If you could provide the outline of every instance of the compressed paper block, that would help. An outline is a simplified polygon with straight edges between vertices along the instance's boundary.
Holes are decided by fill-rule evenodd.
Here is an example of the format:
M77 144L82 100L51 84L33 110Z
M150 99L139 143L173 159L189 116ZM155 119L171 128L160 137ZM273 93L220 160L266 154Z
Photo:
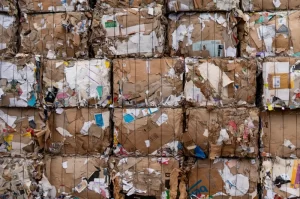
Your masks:
M113 64L114 98L114 105L120 107L154 107L158 106L165 107L180 107L182 99L183 87L184 59L180 58L163 58L159 59L114 59Z

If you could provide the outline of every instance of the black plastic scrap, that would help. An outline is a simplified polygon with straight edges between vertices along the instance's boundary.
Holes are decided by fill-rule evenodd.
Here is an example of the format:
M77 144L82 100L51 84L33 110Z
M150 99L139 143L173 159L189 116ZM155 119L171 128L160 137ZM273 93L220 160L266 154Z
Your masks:
M275 185L279 188L280 188L282 184L286 184L292 182L289 180L284 180L281 176L277 176L274 182Z

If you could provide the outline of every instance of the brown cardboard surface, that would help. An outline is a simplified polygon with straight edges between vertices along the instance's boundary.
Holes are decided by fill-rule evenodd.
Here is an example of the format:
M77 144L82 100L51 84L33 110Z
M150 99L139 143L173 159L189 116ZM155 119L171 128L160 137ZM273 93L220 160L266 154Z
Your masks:
M242 0L242 7L244 11L252 11L275 10L295 10L300 8L300 2L292 0L279 0L280 4L279 6L275 6L272 0Z
M17 35L18 25L16 16L10 16L7 14L0 14L0 55L1 55L5 57L13 57L17 51ZM1 8L1 4L0 6Z
M182 99L183 85L183 78L184 66L182 58L162 58L160 59L114 59L113 64L114 72L113 70L114 90L114 105L118 107L137 107L144 106L142 107L150 106L173 106L179 107Z
M43 100L47 105L55 105L57 107L66 107L89 106L98 105L104 107L110 103L111 97L110 81L111 65L108 59L91 59L89 60L66 61L64 60L45 60L43 63L45 69L43 76L43 88L44 86L43 95L44 93ZM101 95L97 90L98 86L101 88Z
M125 182L132 183L134 188L140 190L141 193L135 192L135 194L142 196L155 196L156 198L160 198L164 191L170 190L170 187L173 187L177 189L177 185L178 177L172 179L172 174L175 172L180 172L179 166L179 162L174 158L166 158L168 162L164 164L160 164L161 158L153 158L143 157L139 158L131 157L120 159L122 158L117 158L111 157L109 161L110 161L110 166L111 172L119 172L120 176L116 177L119 182ZM121 187L121 195L128 193L128 190L125 190L125 186ZM117 187L117 184L114 184L114 187Z
M92 17L90 13L86 12L68 12L66 13L42 14L24 15L21 21L21 47L20 52L25 53L30 53L39 54L47 58L52 59L75 58L88 58L88 41L90 21Z
M299 114L295 111L286 111L282 112L277 111L269 112L261 112L262 125L263 125L261 136L261 155L268 157L276 157L276 156L284 158L290 158L299 157L299 153L297 149L300 145L300 138L298 130L299 122L298 123ZM291 145L284 145L285 141L289 141Z
M79 109L75 108L69 108L64 110L62 114L53 114L49 121L50 129L52 133L50 138L47 143L47 151L51 153L59 154L103 154L109 145L111 141L109 120L110 114L108 109L83 108ZM96 114L102 114L103 121L104 125L102 128L92 121L95 120L94 115ZM89 128L85 134L81 132L85 122L89 122L89 121L93 122ZM60 127L65 130L71 134L71 136L66 136L69 134L65 132L65 136L59 133L58 127ZM57 145L62 144L63 146L59 152L53 151L55 143Z
M90 179L93 173L95 175L91 181L94 181L94 178L98 178L102 179L108 183L109 181L109 177L107 168L107 164L104 159L91 157L67 157L55 156L53 157L48 157L46 161L47 166L46 169L46 175L51 185L55 186L56 190L57 196L64 192L77 197L85 199L91 198L95 199L96 198L106 198L107 188L102 187L96 190L101 191L101 194L96 192L92 190L87 187L83 191L79 193L76 191L73 192L72 189L79 184L82 180L82 178ZM63 163L67 161L67 168L63 168ZM100 169L99 173L96 172Z
M218 159L218 161L202 160L198 160L189 174L189 187L188 192L189 196L194 195L199 197L202 195L209 196L213 196L213 198L258 198L257 191L257 185L259 181L259 172L258 174L259 161L254 159L252 160L242 159L244 160L228 159ZM246 179L244 180L249 183L248 186L243 185L243 191L241 192L233 187L237 186L242 187L238 184L244 182L239 180L242 178ZM224 172L228 175L223 179L220 174ZM235 186L231 186L231 192L229 187L227 180Z
M239 0L221 0L217 1L211 0L168 0L168 9L171 11L176 11L174 12L181 11L229 11L235 8L239 8Z
M37 109L32 109L22 108L24 109L16 108L1 108L0 110L1 120L1 155L12 154L21 155L21 154L37 152L44 149L45 145L45 141L49 133L47 125L41 118L40 115L41 112ZM5 141L8 144L5 148Z
M162 6L158 5L153 8L142 8L138 10L137 8L126 9L119 8L103 7L102 4L97 4L94 13L92 25L92 32L90 40L92 43L95 58L106 56L107 57L161 57L164 51L165 36L166 26L165 28L166 21L162 11Z
M138 155L161 155L172 156L176 153L177 147L176 142L169 146L164 144L172 143L177 140L181 136L182 132L183 116L181 108L176 109L166 108L160 108L154 113L154 109L115 109L114 114L115 130L114 134L116 140L114 144L114 153L117 155L126 155L126 154L130 156L135 154ZM153 113L143 116L144 111L148 111L152 110ZM134 120L132 121L124 119L124 116L130 117L134 117ZM146 142L149 141L149 147L147 147ZM117 146L118 142L122 146ZM164 119L167 117L167 120Z
M295 32L299 31L299 21L297 20L300 14L300 11L283 11L279 12L273 12L271 13L261 12L250 14L250 19L245 23L243 28L244 32L241 44L241 56L247 57L264 56L264 57L271 56L299 56L300 49L299 40ZM243 32L241 29L241 33Z
M90 9L88 0L68 0L64 1L67 3L63 4L63 1L59 0L21 0L19 1L18 2L19 6L22 12L28 13L43 12L62 12L69 11L67 12L76 11L86 11Z
M145 7L150 4L152 5L153 3L158 4L164 5L164 0L130 0L132 1L126 0L121 0L123 1L117 0L97 0L96 2L96 6L107 6L115 8L132 8Z
M0 3L0 11L3 11L9 13L10 15L14 15L17 16L17 13L18 11L16 7L16 0L2 0Z
M31 103L30 99L33 99L33 95L36 99L40 99L41 79L42 68L40 64L41 58L28 55L23 55L8 59L0 59L0 68L1 72L0 79L0 87L4 93L1 96L0 106L5 107L24 107L31 106L36 107L40 104L38 100L35 100L35 102Z
M236 59L231 60L227 59L211 58L213 59L200 59L186 58L185 63L187 70L185 80L185 98L188 104L192 106L202 107L217 106L255 106L256 84L256 74L258 67L256 60Z
M189 155L193 155L193 149L198 145L206 154L210 159L214 159L217 157L247 157L254 158L258 155L259 123L259 113L257 108L234 108L216 109L210 112L205 109L196 108L191 108L186 111L187 117L187 131L182 136L181 140L186 149L191 150ZM227 136L222 135L222 129L226 131Z

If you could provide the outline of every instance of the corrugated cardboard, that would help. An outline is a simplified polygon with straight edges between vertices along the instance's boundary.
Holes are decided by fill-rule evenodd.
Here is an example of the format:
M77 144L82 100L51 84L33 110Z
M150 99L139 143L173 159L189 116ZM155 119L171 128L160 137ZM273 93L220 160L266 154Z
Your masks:
M205 197L222 198L249 198L251 199L258 198L257 187L259 180L259 175L258 171L259 165L259 161L255 159L249 160L245 159L241 160L235 159L219 159L214 161L206 160L198 160L195 164L189 175L189 182L188 193L190 197L197 198Z
M18 11L16 7L16 0L1 0L0 5L0 11L6 12L11 15L17 16Z
M166 21L163 15L161 5L157 5L157 7L141 8L142 9L134 8L127 9L115 8L107 8L100 6L95 8L92 26L91 42L95 57L101 57L105 56L110 57L158 57L163 55L165 44L165 28Z
M27 13L48 12L63 12L82 11L86 11L90 9L88 0L63 0L65 1L57 0L19 0L18 3L21 11Z
M147 109L114 109L114 122L115 126L114 133L115 138L114 143L114 154L119 155L156 155L171 156L176 155L178 148L178 142L176 142L182 133L183 116L181 108L176 109L166 108L151 108Z
M151 6L158 4L164 5L164 0L121 0L123 1L117 0L97 0L96 4L96 8L98 6L102 6L106 7L106 6L114 8L131 8L146 7L150 5Z
M207 59L185 58L186 73L184 93L186 100L189 105L201 107L218 106L255 106L256 82L256 74L258 65L256 60L238 59L231 60L229 59L220 59L216 58L212 59Z
M131 196L132 197L134 193L136 197L148 196L149 197L160 198L165 195L170 194L174 185L178 183L179 178L172 178L172 173L179 171L179 163L176 159L172 158L154 158L142 157L138 158L134 157L122 158L118 158L110 157L110 168L114 173L118 173L119 175L115 177L119 183L113 183L114 188L119 188L121 192L119 193L114 192L114 197L117 198L123 195ZM165 159L163 164L162 159ZM177 191L177 186L175 188Z
M46 58L50 59L79 58L88 58L88 42L89 30L91 21L91 14L87 12L69 12L67 13L44 14L28 15L24 15L21 20L21 47L20 52L24 53L28 53L39 54Z
M239 1L241 0L217 0L219 1L213 0L168 0L168 9L171 11L176 11L174 12L181 11L229 11L231 10L239 7Z
M252 57L259 56L257 57L278 56L293 56L300 57L300 43L298 38L297 33L300 29L300 23L298 19L300 15L300 11L283 11L281 12L271 12L273 13L263 12L250 14L250 18L246 22L241 33L244 31L243 36L244 34L241 44L241 55L245 57Z
M91 59L89 60L79 60L75 61L57 60L45 60L43 63L45 69L43 77L44 99L46 104L58 107L92 106L97 105L105 107L111 102L111 87L110 82L111 64L109 60L105 59Z
M262 124L261 137L261 144L260 148L262 156L267 156L273 157L278 156L283 158L287 158L292 157L290 158L300 157L300 154L298 149L300 145L299 130L299 124L298 120L299 116L298 112L294 111L289 111L282 111L262 112L261 115Z
M0 14L0 55L4 56L5 57L13 57L15 54L17 50L17 36L18 24L15 16L10 16L6 14Z
M232 12L227 16L222 13L181 13L179 14L170 14L169 17L168 42L168 45L170 49L170 55L172 56L176 55L181 56L196 56L205 58L210 57L236 57L236 47L238 43L237 34L237 27L236 29L237 20Z
M52 187L49 183L48 179L44 176L44 168L45 168L43 160L40 158L27 159L19 158L1 158L1 177L0 179L1 183L1 187L0 194L2 198L34 198L47 197L51 198L52 194Z
M199 109L191 108L186 111L187 117L187 131L182 136L181 140L185 148L186 148L190 151L189 156L198 155L193 152L196 146L199 146L202 150L210 159L214 159L218 157L249 157L254 158L258 156L259 122L259 111L255 108L237 108L217 109L209 112L207 109Z
M28 55L21 55L13 58L7 59L0 59L0 80L1 84L0 87L0 94L1 98L0 102L0 106L11 107L36 107L40 104L38 100L40 97L41 89L41 75L42 77L41 58Z
M43 112L39 111L38 109L34 109L6 108L0 108L1 137L0 135L1 143L1 155L5 155L14 154L18 155L26 153L32 153L40 151L43 151L45 145L45 141L49 136L50 133L48 127L47 123L45 123L41 116L43 116Z
M300 108L300 92L299 83L300 79L299 75L300 65L300 58L280 57L276 58L272 58L264 59L263 66L263 79L264 83L263 90L264 90L263 97L263 104L268 110L272 110L276 107L283 108L287 107L291 109Z
M55 156L53 157L47 157L46 164L46 175L48 178L50 183L55 187L56 191L56 196L66 195L76 197L83 199L93 199L97 198L101 199L110 198L108 190L108 186L110 179L107 167L107 163L105 159L101 158L91 157L67 157ZM79 184L85 179L89 185L79 193L75 187L79 188Z
M110 145L111 141L110 130L110 125L109 121L110 113L108 109L101 109L83 108L79 109L75 108L64 109L61 114L56 113L51 116L49 120L49 124L51 132L51 139L47 140L47 152L54 154L103 154L107 149Z
M166 106L173 106L179 107L182 99L183 85L184 61L182 58L163 58L159 59L114 59L113 63L114 73L113 71L114 89L114 102L115 106L137 107Z
M274 0L276 1L270 0L242 0L242 7L244 11L254 11L273 10L295 10L300 8L300 3L299 1L291 0Z
M282 159L278 157L272 159L265 159L262 163L261 172L262 192L261 196L265 198L295 198L300 196L299 181L299 159Z

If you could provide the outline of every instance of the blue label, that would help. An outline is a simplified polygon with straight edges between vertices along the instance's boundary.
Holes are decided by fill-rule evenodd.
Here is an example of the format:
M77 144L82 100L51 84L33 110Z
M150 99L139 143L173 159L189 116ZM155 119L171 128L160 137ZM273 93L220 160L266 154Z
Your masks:
M189 195L196 195L196 196L203 193L207 193L208 191L207 187L205 186L200 186L198 189L197 186L203 181L201 180L198 181L190 187L189 191L188 189Z
M129 123L135 120L135 119L131 114L127 114L123 116L123 118L125 122L125 123Z
M102 114L96 114L94 115L95 121L97 126L103 127L104 126L104 122L103 119Z

